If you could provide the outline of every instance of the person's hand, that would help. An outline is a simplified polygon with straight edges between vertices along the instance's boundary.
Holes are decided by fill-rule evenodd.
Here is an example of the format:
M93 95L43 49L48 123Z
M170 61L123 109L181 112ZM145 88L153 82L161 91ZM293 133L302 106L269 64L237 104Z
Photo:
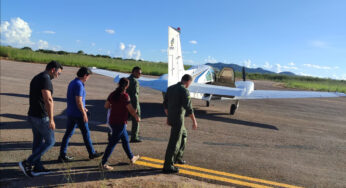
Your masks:
M51 130L55 130L55 124L54 120L50 120L49 123L49 127Z
M192 130L196 130L198 126L197 123L197 121L194 121L193 124L192 128L194 129Z
M83 116L83 120L86 124L88 122L88 118L86 112Z
M89 109L85 108L85 112L88 112L88 110Z
M164 111L166 115L167 117L168 115L168 109L164 109Z
M136 116L136 121L138 122L142 121L141 120L139 116Z

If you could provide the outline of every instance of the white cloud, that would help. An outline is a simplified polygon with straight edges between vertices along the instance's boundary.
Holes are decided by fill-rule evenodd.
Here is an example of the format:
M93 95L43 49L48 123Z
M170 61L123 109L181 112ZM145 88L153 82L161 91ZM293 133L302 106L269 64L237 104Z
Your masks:
M197 44L197 41L195 40L190 40L189 43L193 44Z
M306 67L318 69L331 70L332 68L328 66L322 66L311 64L304 64L302 65Z
M136 58L134 59L139 60L141 56L141 51L139 50L137 50L136 57Z
M214 58L210 56L208 56L208 58L204 60L206 63L217 63L218 61Z
M57 46L53 46L49 48L53 50L55 51L58 51L62 49L62 47L58 45Z
M96 45L93 41L91 44L91 46L95 46Z
M280 64L276 64L275 67L277 73L283 72L281 70L282 66Z
M291 62L287 65L294 66L296 64L293 62Z
M247 61L246 59L243 63L245 67L250 68L251 68L251 61L249 58Z
M40 49L48 49L49 45L47 41L41 40L40 39L37 43L37 48Z
M125 44L121 42L119 46L120 50L122 50L122 52L125 48Z
M107 32L109 34L114 34L116 32L114 30L110 29L106 29L105 32Z
M54 31L46 30L41 33L48 34L55 34L57 32Z
M320 48L324 48L328 47L327 43L323 41L317 40L313 40L315 41L310 41L310 45L314 47Z
M292 66L292 63L289 63L290 66L277 64L275 65L275 69L277 70L274 70L278 73L285 71L296 70L298 70L298 68L294 66Z
M262 67L266 69L270 69L274 66L269 63L269 62L265 62L265 63Z
M194 49L192 53L194 54L197 54L197 51L195 50Z
M129 59L133 57L135 51L136 45L129 44L128 46L127 55L127 56Z
M17 18L13 18L9 21L5 21L1 22L0 32L1 34L1 43L7 44L15 47L19 47L28 46L33 48L44 49L60 50L62 48L59 46L50 46L48 42L49 41L39 40L36 42L31 41L31 37L32 31L28 23L26 22L22 19L18 17ZM44 33L52 34L56 32L53 31L44 31Z
M130 59L134 59L139 60L141 56L141 52L140 50L136 50L136 45L130 44L127 45L127 48L125 44L121 42L119 46L120 49L122 53L122 54L126 54L125 55L126 58ZM123 56L125 56L123 55L121 55Z
M76 43L80 43L81 41L80 40L76 40Z
M1 22L0 32L1 34L1 42L4 43L17 47L30 46L31 46L35 43L30 40L30 39L32 31L28 23L21 19L22 18L16 17L18 18L13 18L9 21L11 22L5 21Z

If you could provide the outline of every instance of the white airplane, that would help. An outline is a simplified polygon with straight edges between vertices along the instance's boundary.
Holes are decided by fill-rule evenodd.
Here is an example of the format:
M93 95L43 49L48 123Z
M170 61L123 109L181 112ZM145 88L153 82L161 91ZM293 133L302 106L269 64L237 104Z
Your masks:
M225 68L221 70L219 76L217 77L212 67L205 65L193 66L187 70L184 70L180 39L180 28L174 29L176 28L168 27L168 74L163 75L157 79L142 77L138 79L140 86L150 88L165 93L168 87L179 82L184 74L190 74L193 78L193 82L189 88L190 94L192 98L206 100L208 107L211 100L234 100L234 104L231 105L230 110L230 115L234 114L239 105L239 99L256 99L301 98L330 97L339 97L346 96L344 93L332 92L297 91L287 91L265 90L254 90L254 82L245 80L245 72L243 68L243 81L235 81L233 68ZM114 78L114 82L118 83L122 77L128 77L129 74L99 69L93 67L91 72Z

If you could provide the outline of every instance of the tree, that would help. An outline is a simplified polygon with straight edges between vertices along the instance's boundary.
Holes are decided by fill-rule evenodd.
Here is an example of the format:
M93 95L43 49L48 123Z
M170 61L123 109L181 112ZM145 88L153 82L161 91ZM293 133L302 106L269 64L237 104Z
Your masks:
M76 53L79 54L84 54L84 51L80 50Z
M32 51L33 50L29 47L25 47L21 48L24 50L28 50Z

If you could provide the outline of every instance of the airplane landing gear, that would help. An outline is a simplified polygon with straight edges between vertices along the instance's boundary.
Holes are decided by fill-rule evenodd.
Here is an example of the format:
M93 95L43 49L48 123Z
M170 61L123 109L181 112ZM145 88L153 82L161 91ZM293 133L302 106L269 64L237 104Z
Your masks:
M236 103L231 105L230 110L230 115L234 115L239 106L239 102L237 99Z

